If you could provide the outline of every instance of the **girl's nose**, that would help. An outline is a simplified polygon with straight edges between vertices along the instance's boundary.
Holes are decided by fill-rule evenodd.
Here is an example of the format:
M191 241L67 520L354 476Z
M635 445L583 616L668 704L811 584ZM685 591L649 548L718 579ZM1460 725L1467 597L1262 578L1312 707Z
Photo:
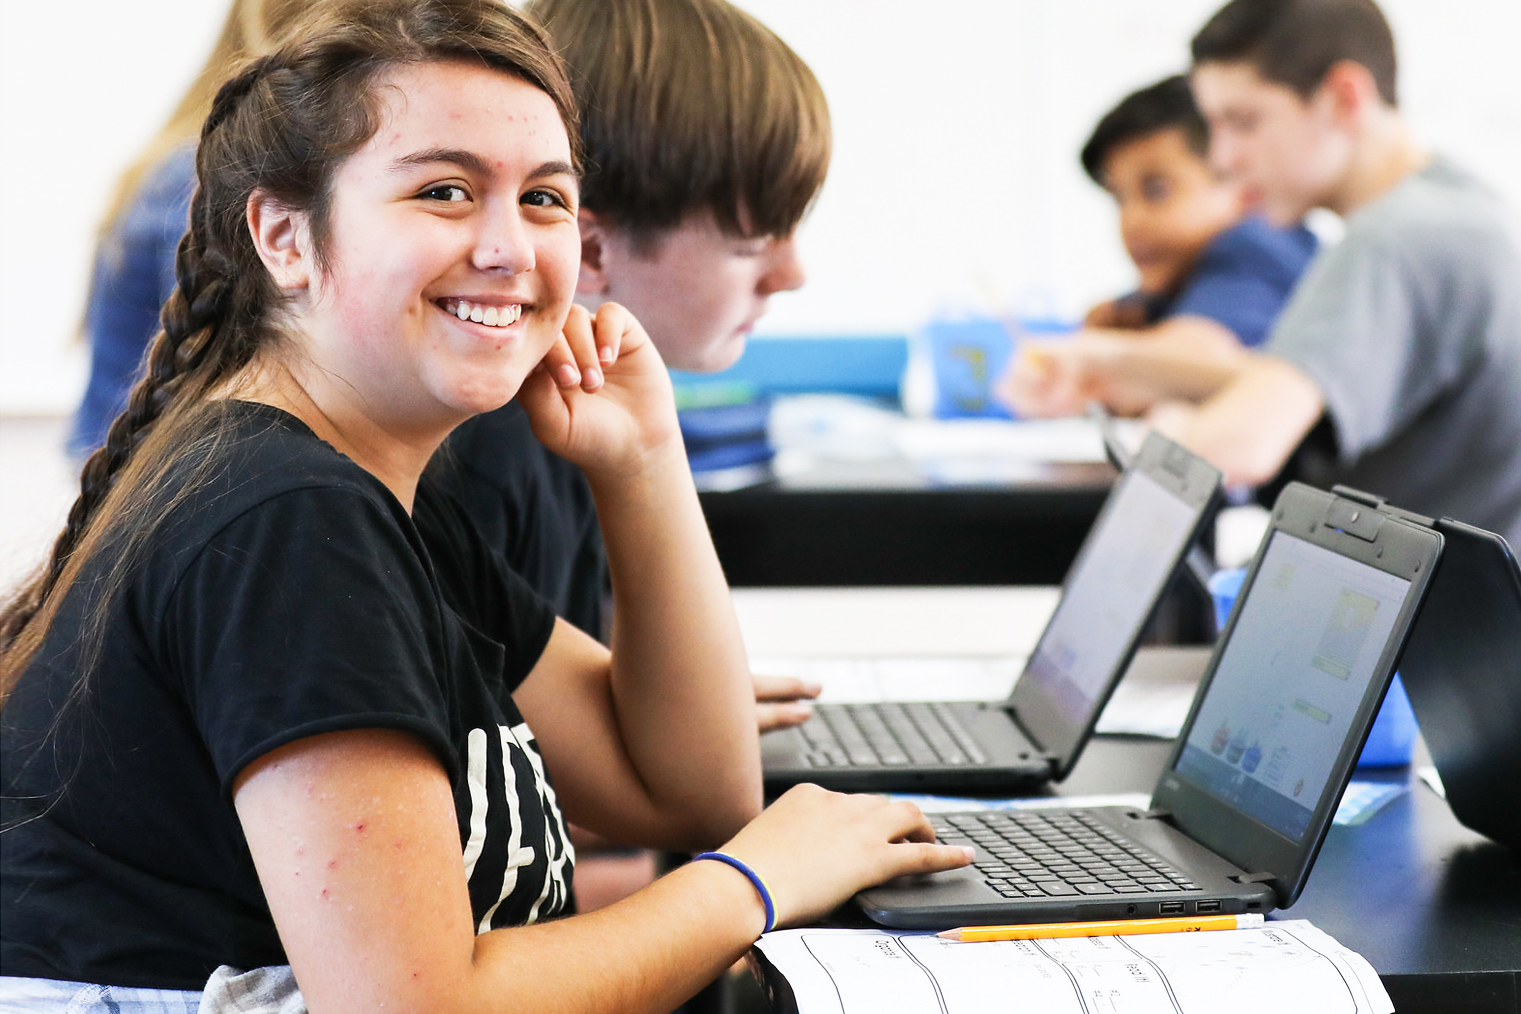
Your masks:
M480 229L472 256L472 265L479 270L508 274L517 274L532 270L535 265L535 252L530 234L514 203L510 208L483 212Z

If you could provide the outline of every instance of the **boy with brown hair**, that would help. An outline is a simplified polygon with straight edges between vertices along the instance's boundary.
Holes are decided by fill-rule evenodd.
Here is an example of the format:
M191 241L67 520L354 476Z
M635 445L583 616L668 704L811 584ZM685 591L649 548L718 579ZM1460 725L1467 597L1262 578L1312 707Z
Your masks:
M1193 40L1192 86L1212 132L1211 159L1258 196L1258 206L1277 222L1293 221L1317 206L1345 216L1346 236L1314 261L1262 349L1199 407L1164 403L1151 412L1153 423L1214 461L1235 483L1262 484L1280 472L1296 450L1299 477L1318 485L1346 483L1425 514L1446 515L1494 530L1521 545L1521 260L1521 243L1511 212L1488 188L1445 158L1428 154L1412 135L1397 106L1393 33L1373 0L1233 0L1216 13Z
M609 299L625 305L641 321L669 368L715 372L735 362L771 295L800 287L804 278L793 235L822 185L830 161L831 123L822 90L804 62L757 20L723 0L535 0L526 9L545 25L568 66L578 105L586 166L579 215L583 250L577 298L592 308ZM515 402L456 429L433 467L507 561L568 619L596 637L604 634L607 564L590 489L578 469L542 448ZM762 728L801 723L810 711L796 700L819 692L792 679L756 677Z
M1224 178L1208 162L1208 129L1193 100L1186 77L1178 74L1131 93L1101 119L1080 153L1083 168L1116 202L1122 241L1139 275L1136 291L1093 307L1078 334L1053 341L1024 341L1000 392L1022 416L1074 415L1094 400L1125 416L1139 414L1161 399L1198 397L1237 365L1245 348L1259 346L1316 248L1315 236L1301 226L1280 229L1247 211L1247 196L1236 182Z

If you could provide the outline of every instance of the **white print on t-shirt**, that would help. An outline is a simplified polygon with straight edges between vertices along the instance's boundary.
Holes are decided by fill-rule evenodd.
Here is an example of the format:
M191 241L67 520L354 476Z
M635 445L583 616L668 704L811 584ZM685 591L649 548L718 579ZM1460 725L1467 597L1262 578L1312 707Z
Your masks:
M525 921L535 922L547 905L550 912L563 911L569 899L568 872L573 868L574 851L552 787L549 783L531 731L524 722L513 727L499 726L505 819L507 838L505 845L506 867L496 901L484 914L476 930L481 934L491 929L494 914L519 886L520 872L542 856L546 861L543 886ZM488 839L488 817L491 807L487 778L490 753L488 733L483 729L472 729L467 738L467 780L470 798L469 835L463 855L467 880L472 878ZM533 775L535 785L526 805L545 814L543 840L537 846L523 844L524 822L519 815L526 807L518 786L518 768L512 758L521 757Z

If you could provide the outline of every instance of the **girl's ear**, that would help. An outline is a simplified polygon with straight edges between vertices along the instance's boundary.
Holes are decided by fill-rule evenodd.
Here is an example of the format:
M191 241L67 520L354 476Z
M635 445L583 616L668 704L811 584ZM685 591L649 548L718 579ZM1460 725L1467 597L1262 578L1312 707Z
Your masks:
M308 288L312 279L313 258L306 215L291 210L266 193L256 191L249 196L245 217L256 251L278 287L288 291Z
M608 244L608 227L595 213L583 207L577 213L581 239L581 259L577 287L577 294L588 296L597 296L606 294L610 285L607 272Z

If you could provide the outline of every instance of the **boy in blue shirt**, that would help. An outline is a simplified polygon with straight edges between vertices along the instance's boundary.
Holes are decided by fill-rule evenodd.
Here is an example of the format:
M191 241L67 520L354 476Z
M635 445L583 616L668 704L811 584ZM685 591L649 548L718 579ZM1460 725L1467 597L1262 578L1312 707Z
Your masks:
M1246 211L1251 195L1213 170L1208 162L1208 130L1192 99L1187 78L1177 74L1131 94L1101 119L1080 155L1086 173L1116 200L1123 243L1140 276L1137 291L1093 308L1079 333L1066 340L1024 343L1001 390L1022 416L1078 413L1088 401L1098 401L1119 414L1138 415L1160 399L1202 397L1248 348L1259 345L1316 248L1315 237L1301 226L1281 229Z

